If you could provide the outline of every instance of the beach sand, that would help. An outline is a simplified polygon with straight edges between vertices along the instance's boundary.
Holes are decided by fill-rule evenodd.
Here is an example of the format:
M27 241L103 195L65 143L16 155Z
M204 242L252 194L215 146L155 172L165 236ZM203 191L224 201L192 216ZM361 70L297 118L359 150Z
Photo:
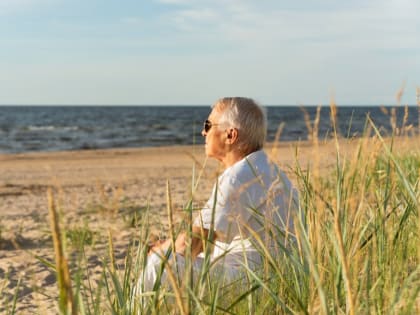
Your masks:
M102 270L103 258L108 256L108 232L112 235L117 263L121 268L131 239L140 232L132 224L134 213L149 211L151 220L150 227L155 236L164 236L168 228L167 211L167 184L171 193L176 224L186 216L182 209L192 197L197 208L209 198L214 181L221 169L217 162L205 159L203 147L178 146L173 147L98 150L0 155L0 314L11 308L13 296L17 293L17 314L57 314L57 286L54 272L36 257L54 262L54 258L47 204L47 188L53 187L62 223L68 231L86 230L91 232L93 243L87 247L87 259L90 273L99 277ZM278 146L268 145L266 149L272 159L282 167L294 181L293 169L297 161L304 168L315 167L321 172L328 172L336 161L336 142L330 141L315 146L308 142L292 143L282 143ZM360 139L339 141L340 158L352 159ZM420 138L399 138L395 142L399 153L403 150L419 152ZM72 243L68 241L67 246L70 262L72 255ZM373 145L365 146L373 149L379 142L375 141Z

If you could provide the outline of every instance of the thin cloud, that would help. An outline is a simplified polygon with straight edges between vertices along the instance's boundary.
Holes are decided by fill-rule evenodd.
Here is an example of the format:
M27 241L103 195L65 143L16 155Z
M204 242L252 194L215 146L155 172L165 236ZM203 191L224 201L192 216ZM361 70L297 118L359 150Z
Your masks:
M234 41L255 43L268 42L274 45L287 41L309 41L309 43L338 45L347 48L357 49L362 47L369 49L395 47L396 44L401 45L401 49L407 47L415 47L416 28L419 22L412 18L415 13L402 14L403 10L398 14L392 11L392 1L386 6L374 1L363 7L359 5L354 7L338 8L328 6L320 7L316 10L308 10L300 11L288 8L282 9L278 5L264 6L253 5L248 1L233 3L229 1L216 0L214 1L200 1L201 8L198 8L197 1L183 1L189 4L189 8L175 9L167 13L168 21L172 21L174 28L180 31L195 31L198 37L213 36L217 33L217 41ZM411 4L413 0L403 0ZM323 2L329 4L329 1Z

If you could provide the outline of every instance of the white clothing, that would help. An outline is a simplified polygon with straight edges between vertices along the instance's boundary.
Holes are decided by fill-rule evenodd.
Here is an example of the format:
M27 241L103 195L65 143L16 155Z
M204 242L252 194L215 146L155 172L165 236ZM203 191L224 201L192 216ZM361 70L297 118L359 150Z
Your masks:
M267 156L263 150L254 152L225 170L219 177L210 198L194 222L194 226L201 226L209 231L213 227L217 237L211 259L212 264L211 272L218 276L223 275L227 281L234 279L240 275L244 264L253 269L261 263L260 255L253 245L254 236L261 240L266 241L267 229L274 230L274 238L281 237L280 233L293 233L292 209L296 209L296 193L286 175L269 161ZM138 281L137 290L144 292L151 290L161 270L162 260L156 253L148 257L148 261L142 276ZM199 272L203 261L203 254L200 254L194 262L193 268ZM185 261L183 257L177 254L178 270L183 270ZM167 281L165 271L161 278L162 283Z
M250 154L243 159L227 169L220 175L210 198L193 224L210 230L213 221L213 228L217 235L218 239L211 259L216 259L223 254L227 267L240 267L245 261L258 263L259 258L256 250L253 245L253 236L256 234L260 240L266 242L271 240L266 239L267 229L273 230L275 238L281 237L278 232L293 234L293 213L292 209L296 209L297 195L286 175L273 164L269 162L268 158L264 151L260 150Z

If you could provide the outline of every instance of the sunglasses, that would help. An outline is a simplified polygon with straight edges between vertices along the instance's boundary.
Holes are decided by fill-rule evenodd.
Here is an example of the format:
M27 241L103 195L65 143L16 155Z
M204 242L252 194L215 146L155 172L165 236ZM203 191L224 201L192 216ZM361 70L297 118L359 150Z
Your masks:
M213 127L212 126L218 125L220 124L215 124L208 120L205 120L204 125L203 123L203 128L206 133L210 131L209 130Z

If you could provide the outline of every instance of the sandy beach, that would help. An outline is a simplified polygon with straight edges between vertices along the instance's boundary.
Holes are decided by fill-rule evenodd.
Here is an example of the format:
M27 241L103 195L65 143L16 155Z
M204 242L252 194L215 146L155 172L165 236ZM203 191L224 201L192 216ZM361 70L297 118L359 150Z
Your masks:
M153 216L151 228L155 235L165 234L167 227L167 181L171 192L173 207L178 223L183 217L183 207L192 196L197 206L204 203L209 196L215 178L220 170L219 164L213 161L206 161L202 147L178 146L153 148L96 150L0 155L0 314L9 308L17 289L17 314L57 314L57 294L55 273L41 262L37 257L53 262L54 258L49 222L47 200L47 188L53 186L62 222L68 228L84 227L93 233L93 244L89 246L88 259L91 273L100 273L102 261L107 251L108 233L111 232L115 248L117 263L122 266L130 239L139 231L130 224L133 212L148 209ZM292 169L297 161L305 168L315 163L323 173L336 163L336 143L332 141L314 146L307 142L295 143L282 143L278 146L268 145L266 149L270 156L294 179ZM395 143L398 152L407 151L419 152L420 138L413 137L397 139ZM340 140L340 157L351 159L360 140ZM71 254L71 243L68 250Z

